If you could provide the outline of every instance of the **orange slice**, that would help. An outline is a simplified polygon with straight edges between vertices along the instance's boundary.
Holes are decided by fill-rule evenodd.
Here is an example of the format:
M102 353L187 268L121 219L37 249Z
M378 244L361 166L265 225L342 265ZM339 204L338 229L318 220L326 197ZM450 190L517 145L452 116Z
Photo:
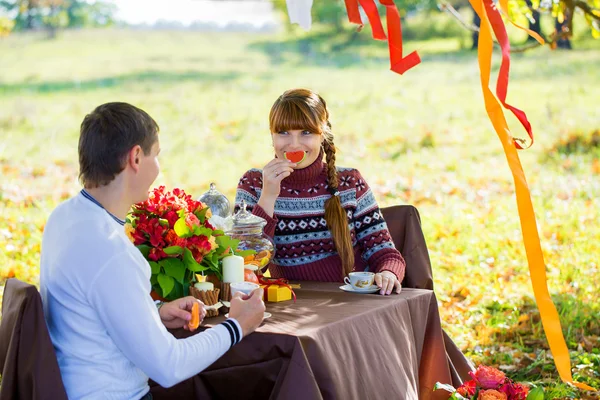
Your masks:
M267 250L262 250L264 251L260 251L254 258L256 260L260 260L266 257L267 258L271 257L270 256L270 252Z
M258 285L258 278L253 270L248 269L244 269L244 281L249 282L257 283Z
M194 331L195 330L199 327L200 323L200 307L199 302L195 301L192 307L191 314L192 315L191 319L188 324L190 331Z

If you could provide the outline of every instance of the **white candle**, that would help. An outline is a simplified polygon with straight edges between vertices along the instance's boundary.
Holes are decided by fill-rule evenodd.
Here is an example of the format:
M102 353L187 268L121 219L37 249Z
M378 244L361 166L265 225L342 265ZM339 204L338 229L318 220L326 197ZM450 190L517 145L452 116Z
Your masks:
M214 290L214 284L211 282L198 282L193 286L197 289L201 291L210 291Z
M244 281L244 259L240 256L232 255L223 258L223 282L229 283L242 282Z

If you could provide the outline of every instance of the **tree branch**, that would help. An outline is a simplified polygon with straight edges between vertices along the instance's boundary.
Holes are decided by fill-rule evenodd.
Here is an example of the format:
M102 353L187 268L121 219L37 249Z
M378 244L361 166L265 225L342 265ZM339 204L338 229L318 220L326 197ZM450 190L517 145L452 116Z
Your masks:
M438 8L442 11L446 11L456 19L462 26L468 30L475 32L479 32L480 30L478 27L464 20L460 13L450 4L445 2L443 3L438 3Z
M589 15L599 21L600 21L600 15L594 13L592 7L591 7L586 3L580 0L578 0L574 2L574 6L581 9L585 14Z
M572 33L572 21L574 13L574 7L579 7L587 14L591 15L596 19L600 20L600 17L593 13L593 9L581 0L565 0L569 12L567 16L568 20L568 29L562 32L554 33L545 44L549 45L552 49L556 48L556 44L559 40L569 38ZM438 8L442 11L446 11L452 16L466 29L473 32L479 32L479 28L465 20L455 8L449 3L444 2L442 3L438 3ZM521 53L534 48L542 46L538 41L519 46L511 47L511 53ZM497 43L494 38L494 44L496 47Z

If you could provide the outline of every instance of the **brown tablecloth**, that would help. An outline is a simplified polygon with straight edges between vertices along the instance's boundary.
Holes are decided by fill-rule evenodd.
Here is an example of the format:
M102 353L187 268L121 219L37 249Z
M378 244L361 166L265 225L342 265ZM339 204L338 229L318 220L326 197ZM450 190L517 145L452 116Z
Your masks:
M403 289L401 294L388 296L348 293L339 289L339 283L302 282L302 288L296 290L297 302L267 303L267 311L273 314L260 327L202 373L169 389L151 384L154 398L240 399L378 399L382 398L407 399L427 399L448 398L447 393L441 391L433 392L434 382L452 383L451 366L447 358L436 300L433 291L420 289ZM221 322L224 317L206 319L205 325L209 326ZM173 334L183 338L191 333L179 329Z

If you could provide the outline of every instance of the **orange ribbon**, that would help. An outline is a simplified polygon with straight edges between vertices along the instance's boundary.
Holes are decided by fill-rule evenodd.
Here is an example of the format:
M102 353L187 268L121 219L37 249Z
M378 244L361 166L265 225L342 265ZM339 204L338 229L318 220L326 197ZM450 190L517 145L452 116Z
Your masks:
M266 286L264 290L265 290L265 293L271 285L277 285L282 286L287 288L291 291L293 298L294 302L296 302L296 297L295 293L290 285L288 280L283 278L265 278L261 275L259 278L258 276L259 284L264 285Z
M550 296L547 285L546 265L544 261L530 193L514 141L507 124L501 104L489 88L493 45L491 29L495 25L495 30L499 41L503 40L502 35L502 29L498 30L501 23L504 28L502 20L497 18L499 15L492 5L492 0L469 0L471 4L481 19L478 50L478 57L481 81L486 110L494 128L502 144L515 184L518 209L523 237L535 299L539 309L543 327L559 374L562 380L583 389L590 390L596 390L585 384L573 381L569 352L562 331L559 316ZM508 75L507 63L501 75L505 74L506 82L499 83L499 87L507 83ZM503 100L501 96L507 93L499 89L499 97ZM503 47L503 62L505 62L505 56Z
M387 38L381 23L381 19L374 0L345 0L349 21L362 26L363 25L358 6L359 2L367 16L372 28L372 34L374 39L379 40L387 40L389 49L391 70L397 73L402 74L422 62L416 50L403 58L403 49L401 23L400 15L396 6L393 0L379 0L380 3L385 6L388 35Z
M521 110L506 103L506 99L508 86L510 63L510 44L505 26L502 19L500 12L491 1L484 2L486 12L490 23L501 48L502 56L502 60L499 72L496 88L496 94L503 106L511 111L516 116L527 132L531 140L527 148L533 145L534 139L531 125L528 120L526 114ZM519 149L523 149L519 142L513 138L514 145Z

